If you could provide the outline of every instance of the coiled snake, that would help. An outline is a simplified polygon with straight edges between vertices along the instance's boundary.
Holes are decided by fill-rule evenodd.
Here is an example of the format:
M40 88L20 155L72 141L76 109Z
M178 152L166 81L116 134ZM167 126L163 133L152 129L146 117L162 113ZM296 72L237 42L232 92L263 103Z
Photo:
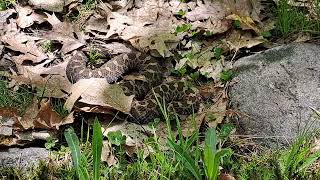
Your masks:
M119 82L126 95L135 95L128 120L129 121L142 124L147 123L154 118L160 115L155 95L161 100L164 98L168 108L180 114L184 114L192 112L193 109L197 109L199 105L199 101L200 97L196 91L186 85L186 83L182 81L164 82L164 70L157 60L149 55L133 50L128 53L123 53L112 58L100 67L95 69L88 68L86 65L88 59L84 53L80 51L76 52L69 61L66 69L66 73L69 80L74 83L81 79L96 78L106 78L108 83L113 83L120 79L124 74L129 72L132 70L138 70L139 73L145 77L144 80L123 80ZM151 91L152 87L154 91Z

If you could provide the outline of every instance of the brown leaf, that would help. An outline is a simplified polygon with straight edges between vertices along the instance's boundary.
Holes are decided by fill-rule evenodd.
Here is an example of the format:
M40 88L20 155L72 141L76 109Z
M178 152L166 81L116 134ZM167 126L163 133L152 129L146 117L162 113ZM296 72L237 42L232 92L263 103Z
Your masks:
M4 29L3 28L3 24L7 22L7 18L11 16L12 14L16 12L14 9L9 9L1 11L0 12L0 30Z
M224 173L221 173L219 177L219 180L236 180L232 175Z
M73 120L69 118L63 119L61 118L57 112L52 109L51 105L50 100L43 102L40 103L40 109L39 107L39 103L37 99L35 97L32 104L27 108L25 113L22 117L22 118L19 122L19 123L23 128L24 130L37 128L42 129L51 129L58 130L60 125L68 124L73 122Z
M48 58L46 54L42 51L42 49L38 47L34 40L36 39L40 39L40 38L24 35L26 34L21 33L17 34L13 33L11 34L7 34L1 37L1 41L8 44L6 47L19 52L24 53L24 54L19 56L13 57L13 60L15 60L16 64L21 64L25 61L23 60L28 60L33 62L36 63L40 62L45 59Z
M228 102L229 101L225 98L223 98L221 97L218 101L213 104L205 113L206 114L205 119L208 123L209 127L215 127L222 122L224 118L226 115L226 110Z
M7 136L9 137L5 136L7 137L0 137L0 145L3 146L13 146L18 144L18 139L13 137Z
M149 47L150 50L157 50L158 53L163 57L169 57L173 55L170 51L170 50L175 49L178 44L179 40L179 37L173 34L169 33L161 33L163 34L158 34L151 37L141 37L139 41L139 44L135 45L139 47L139 49L147 50L148 48L146 47ZM169 47L168 46L169 42L170 44L174 43L177 45Z
M226 13L222 6L222 4L218 2L214 2L206 1L203 5L201 2L197 2L199 3L197 7L189 12L186 13L185 17L191 21L196 21L205 20L211 18L223 19L225 17L225 13Z
M51 16L49 13L45 12L43 13L45 13L47 17L46 20L54 27L60 24L61 23L62 23L55 15L55 14L54 12Z
M53 110L51 106L50 100L40 104L42 105L37 113L37 115L34 119L33 124L34 124L34 128L45 129L59 129L59 125L63 125L71 122L65 122L56 111Z
M26 110L24 114L18 124L18 125L22 127L23 128L19 131L26 130L34 128L34 126L33 122L37 116L37 115L39 111L38 102L37 98L34 98L33 101Z
M45 21L44 16L38 14L34 12L34 11L30 6L26 6L22 7L23 6L16 5L15 7L18 14L17 23L18 26L22 28L24 28L29 27L34 24L34 22L38 23L39 24Z
M250 48L263 43L266 41L263 37L259 36L260 37L252 37L252 35L248 33L241 33L238 31L234 31L232 32L231 32L230 36L225 40L229 46L230 50L234 50L237 52L239 49L244 48Z
M249 18L254 20L255 21L260 22L260 18L259 17L261 9L261 4L260 0L222 0L225 7L229 13L229 14L233 14L242 17L249 17Z
M231 15L227 16L226 19L232 20L236 21L236 20L240 22L240 25L243 30L247 30L251 29L255 31L258 35L261 31L259 28L249 16L241 16L234 14Z
M58 74L61 73L65 73L65 68L66 67L61 64L60 65L54 66L50 68L45 68L39 65L37 66L23 66L17 65L18 70L20 74L18 75L13 75L9 77L15 81L12 81L11 86L14 82L16 84L14 85L19 85L23 84L32 85L36 87L41 96L48 97L53 97L60 98L66 96L65 92L69 92L71 87L71 83L69 82L65 76L62 76ZM42 77L44 76L42 75L48 75L46 76ZM54 74L57 73L56 75Z
M63 45L61 49L61 51L64 53L62 54L66 54L75 50L83 46L84 46L84 44L78 41L72 40L74 41L70 41L63 43Z
M44 38L63 42L63 52L68 52L72 50L76 47L80 47L81 46L85 43L83 39L81 39L84 35L83 36L83 32L76 32L74 27L72 23L68 22L60 22L60 20L56 17L54 13L51 15L47 13L46 12L48 22L52 25L52 31L47 32L44 36ZM72 45L72 48L68 48L69 45Z
M3 106L1 109L0 107L0 135L9 136L13 135L14 124L17 122L20 117L18 115L17 109L9 107L4 108Z
M126 96L123 91L121 87L117 85L112 85L108 84L104 78L92 78L90 79L82 79L76 83L71 87L71 96L67 100L65 105L66 109L71 110L73 106L77 99L81 96L82 98L80 102L92 105L96 105L113 108L122 112L128 113L130 111L133 98L133 96Z
M101 161L103 162L107 162L107 163L109 167L115 165L118 161L116 157L111 150L111 147L109 141L105 140L103 142L101 157Z

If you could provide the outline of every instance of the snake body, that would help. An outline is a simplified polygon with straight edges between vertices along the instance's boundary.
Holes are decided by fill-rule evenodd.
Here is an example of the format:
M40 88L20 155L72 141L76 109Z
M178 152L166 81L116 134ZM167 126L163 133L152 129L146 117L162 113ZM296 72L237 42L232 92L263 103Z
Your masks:
M123 80L119 82L120 85L123 89L126 95L135 95L128 120L129 121L137 123L144 124L156 117L160 115L156 97L160 100L164 99L167 104L168 102L168 108L175 111L180 114L190 113L192 109L197 109L199 104L198 103L200 98L197 92L186 85L184 81L163 82L165 78L164 75L166 70L161 66L157 60L149 55L134 50L128 53L124 53L117 55L100 67L95 69L88 68L86 65L87 61L87 57L83 52L79 51L76 52L69 61L66 70L67 76L70 82L75 83L81 79L96 78L105 78L109 84L117 81L125 74L132 70L136 70L145 77L144 80Z

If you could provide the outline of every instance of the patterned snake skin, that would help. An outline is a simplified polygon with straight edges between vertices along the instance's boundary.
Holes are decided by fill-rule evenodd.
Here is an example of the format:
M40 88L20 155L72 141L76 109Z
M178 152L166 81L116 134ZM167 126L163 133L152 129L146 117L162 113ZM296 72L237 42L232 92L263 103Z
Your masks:
M97 69L86 68L87 57L83 52L79 51L70 59L66 69L67 76L70 82L74 83L81 79L96 78L106 78L108 83L113 83L120 79L122 75L131 71L132 70L137 70L140 74L144 76L146 80L123 80L119 82L126 95L135 95L128 120L129 121L141 124L147 123L154 118L160 115L155 95L159 98L160 101L164 99L170 110L175 110L176 113L183 114L189 113L198 108L200 98L197 92L188 87L185 82L181 81L167 82L163 82L165 78L164 75L165 69L161 66L157 60L145 54L135 51L128 53L124 53L116 56Z

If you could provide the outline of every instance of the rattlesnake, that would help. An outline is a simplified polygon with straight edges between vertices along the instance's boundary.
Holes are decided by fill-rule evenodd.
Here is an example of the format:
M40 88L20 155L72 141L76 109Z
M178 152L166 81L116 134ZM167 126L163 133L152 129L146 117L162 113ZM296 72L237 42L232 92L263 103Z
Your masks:
M197 92L188 86L182 81L163 82L165 78L164 75L164 69L155 58L149 55L133 50L130 52L117 55L100 67L95 69L88 68L86 65L87 61L86 55L82 51L77 51L72 57L68 63L66 70L67 78L73 83L74 83L81 79L96 78L106 78L108 83L113 83L120 79L124 74L136 69L142 76L143 74L145 80L123 80L119 82L126 95L135 95L128 120L129 121L143 124L148 122L160 114L158 109L155 94L160 100L164 99L167 104L169 109L174 110L180 114L193 112L190 110L198 108L200 98Z

